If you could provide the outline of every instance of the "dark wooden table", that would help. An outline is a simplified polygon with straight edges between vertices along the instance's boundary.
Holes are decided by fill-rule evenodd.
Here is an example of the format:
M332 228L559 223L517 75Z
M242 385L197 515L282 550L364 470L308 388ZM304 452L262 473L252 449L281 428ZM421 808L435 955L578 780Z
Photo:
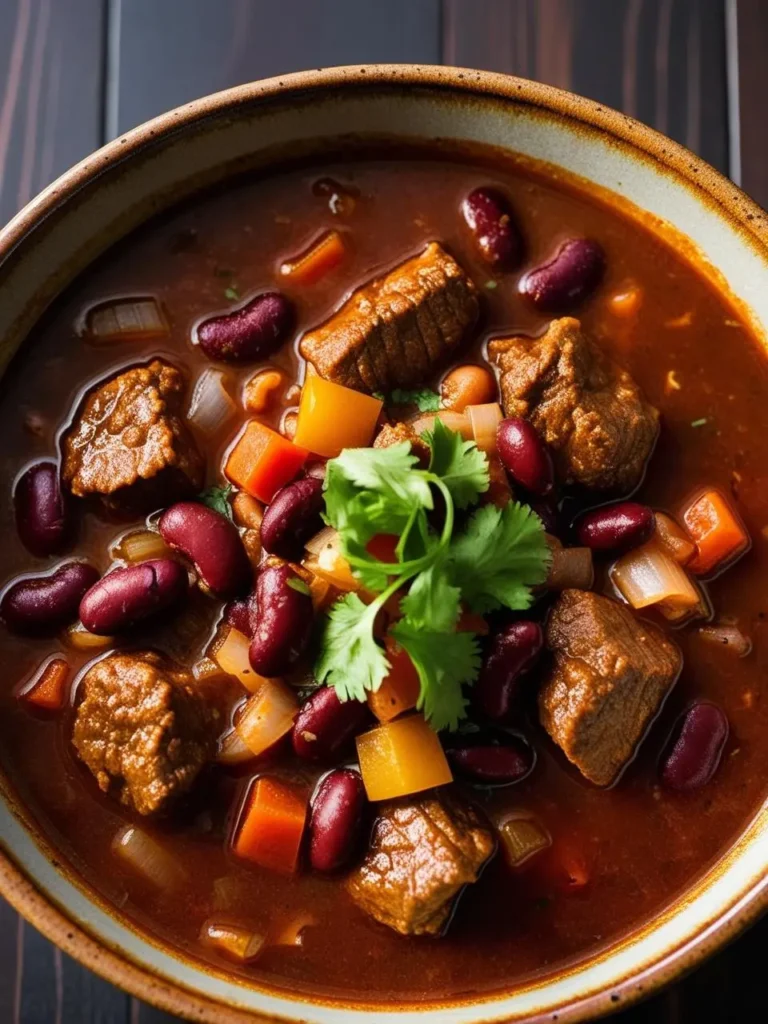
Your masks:
M768 0L0 0L0 223L6 220L52 179L97 146L154 115L203 94L246 81L310 67L363 62L446 63L512 73L570 89L632 114L689 146L768 207ZM0 1024L161 1024L175 1019L126 995L60 953L0 900ZM725 1022L768 1019L761 950L768 940L768 918L701 969L656 998L617 1015L626 1024L688 1021Z

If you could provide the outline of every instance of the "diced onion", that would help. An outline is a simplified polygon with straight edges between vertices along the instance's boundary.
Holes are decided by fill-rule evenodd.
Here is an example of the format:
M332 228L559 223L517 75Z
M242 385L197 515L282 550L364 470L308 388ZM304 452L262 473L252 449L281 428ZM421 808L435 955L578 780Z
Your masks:
M232 729L220 739L216 756L217 763L229 766L239 765L253 759L255 755L245 744L236 731Z
M498 403L488 403L484 404L467 406L465 411L470 423L474 439L477 445L478 449L486 453L495 453L498 427L504 417Z
M108 343L118 341L144 340L167 336L169 329L159 305L153 297L138 297L111 301L94 306L87 312L85 320L85 334L90 340L100 343Z
M305 550L317 558L326 546L334 546L337 551L339 539L337 531L332 526L326 526L311 538L305 545Z
M98 635L90 632L79 622L67 628L64 635L65 642L74 649L79 650L94 650L103 649L112 646L114 642L114 637Z
M237 678L251 693L258 693L265 681L264 677L255 672L250 663L249 654L250 640L242 633L230 626L223 640L211 655L222 671Z
M234 907L242 906L242 901L245 895L240 880L232 875L224 875L215 879L212 888L212 906L217 910L228 910Z
M551 845L551 836L533 819L520 816L509 818L500 824L498 828L506 857L511 867L519 867L533 856Z
M204 924L201 933L201 941L231 959L240 963L252 963L261 953L265 945L265 937L249 928L224 922L210 921Z
M655 512L655 538L659 546L676 561L679 565L684 566L691 560L696 550L696 546L690 539L681 527L669 516L664 513Z
M125 826L115 837L112 843L112 851L135 871L160 889L169 890L180 888L186 880L187 873L181 862L171 854L159 843L144 831L136 826Z
M270 937L270 945L293 946L302 946L305 928L317 925L317 918L308 912L304 912L276 926Z
M211 437L217 434L224 424L236 414L237 408L225 385L225 375L219 370L207 368L196 383L187 417L204 435Z
M168 546L159 533L151 530L141 530L124 535L113 549L114 556L132 563L153 559L167 557L170 552Z
M752 650L752 640L734 625L707 625L699 628L698 633L702 640L711 645L723 647L728 653L740 658L746 657Z
M611 571L611 580L628 603L637 610L654 605L662 604L673 609L695 608L701 600L699 591L685 572L655 541L652 540L621 557L614 565Z
M296 695L278 679L265 680L257 694L249 698L235 723L235 731L246 746L257 756L261 754L274 744L291 729L298 710Z
M590 590L594 581L594 569L591 549L584 547L573 547L551 546L551 561L548 572L546 584L547 588L554 590L576 589Z
M419 437L426 431L433 431L435 420L439 418L447 429L460 433L465 440L473 440L473 431L468 414L449 410L442 410L436 413L423 415L411 422L411 426Z
M305 560L303 564L310 572L342 590L346 591L359 590L360 582L354 577L350 565L340 552L340 538L337 532L331 527L327 527L322 530L305 545L311 557Z

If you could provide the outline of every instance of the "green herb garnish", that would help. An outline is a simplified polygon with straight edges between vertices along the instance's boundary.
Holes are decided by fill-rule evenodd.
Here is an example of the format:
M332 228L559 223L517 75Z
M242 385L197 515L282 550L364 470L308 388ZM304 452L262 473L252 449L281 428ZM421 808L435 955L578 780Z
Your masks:
M414 405L422 412L433 412L439 410L441 406L440 395L431 389L409 390L396 389L391 392L386 402L387 405Z
M236 286L230 286L225 289L224 295L227 299L234 300L238 300L240 296L238 290Z
M297 576L292 576L287 579L287 585L296 591L305 595L310 596L311 592L310 588L304 580Z
M214 510L231 520L233 518L231 505L228 499L233 490L231 485L227 484L222 487L213 486L201 492L198 497L199 501Z
M456 528L454 511L476 504L489 485L488 459L482 452L436 419L433 431L424 435L432 450L429 469L423 471L407 442L382 449L347 449L328 463L325 481L326 521L338 531L341 551L366 589L378 595L368 606L353 592L334 603L324 624L315 672L317 679L335 687L341 699L364 700L368 691L377 691L390 668L386 655L372 632L378 612L395 593L402 591L401 618L391 630L393 638L409 653L422 683L418 705L435 729L455 728L464 716L466 702L462 687L475 681L480 667L480 648L475 633L455 630L463 603L481 614L502 605L520 611L530 606L532 587L545 581L550 556L541 522L529 507L510 502L503 510L489 505L474 511L463 529ZM378 534L397 535L396 562L383 563L367 551L367 543ZM428 515L438 501L443 523L438 533L430 524Z
M485 288L489 290L495 290L498 286L498 282L492 279L485 282Z
M708 418L704 417L691 421L691 428L699 428L705 426L708 422Z

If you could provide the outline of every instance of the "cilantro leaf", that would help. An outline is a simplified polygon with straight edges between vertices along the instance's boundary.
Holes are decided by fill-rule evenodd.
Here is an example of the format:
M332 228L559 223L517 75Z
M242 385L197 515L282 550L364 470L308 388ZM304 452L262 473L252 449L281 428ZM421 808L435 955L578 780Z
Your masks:
M406 618L395 624L391 631L397 643L407 651L419 675L421 689L417 707L422 710L434 730L455 729L460 719L464 717L467 702L462 691L462 684L475 682L480 666L480 652L476 637L470 632L445 632L426 629Z
M454 540L449 555L453 583L460 587L463 598L473 610L482 614L503 605L513 610L525 610L531 603L531 587L544 582L551 557L541 521L529 507L513 502L501 509L488 504L472 514L464 533Z
M429 471L440 477L448 488L457 507L462 509L477 501L480 495L489 489L489 473L487 457L477 447L474 441L464 441L459 433L448 429L438 417L434 424L434 429L424 435L432 450Z
M334 687L341 701L352 699L365 701L367 691L377 691L389 670L389 663L383 650L376 642L373 635L373 624L379 609L378 601L366 606L356 593L348 593L333 605L325 623L321 640L321 653L315 665L315 675L319 683L325 682Z
M414 405L422 412L435 412L441 408L441 399L439 394L431 389L410 390L394 389L386 400L386 405Z
M233 517L231 505L228 499L233 490L231 485L227 484L222 487L213 486L201 492L198 496L198 501L231 520Z
M452 585L442 563L437 562L416 577L407 595L402 599L401 610L412 625L442 632L448 632L454 629L461 610L460 606L461 592L459 588Z

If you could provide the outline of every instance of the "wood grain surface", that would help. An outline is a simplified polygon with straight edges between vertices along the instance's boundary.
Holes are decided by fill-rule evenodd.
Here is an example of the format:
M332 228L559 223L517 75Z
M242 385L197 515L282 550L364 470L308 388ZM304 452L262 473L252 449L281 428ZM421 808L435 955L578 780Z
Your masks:
M739 182L757 199L768 206L768 138L764 118L768 93L768 0L277 0L0 0L0 223L8 219L41 188L100 143L174 105L244 81L310 67L382 61L459 64L517 74L573 90L630 113L679 140ZM0 1024L161 1024L175 1019L124 994L65 957L0 900ZM768 932L767 919L696 972L656 998L616 1015L623 1024L766 1020L768 1013L761 963Z

